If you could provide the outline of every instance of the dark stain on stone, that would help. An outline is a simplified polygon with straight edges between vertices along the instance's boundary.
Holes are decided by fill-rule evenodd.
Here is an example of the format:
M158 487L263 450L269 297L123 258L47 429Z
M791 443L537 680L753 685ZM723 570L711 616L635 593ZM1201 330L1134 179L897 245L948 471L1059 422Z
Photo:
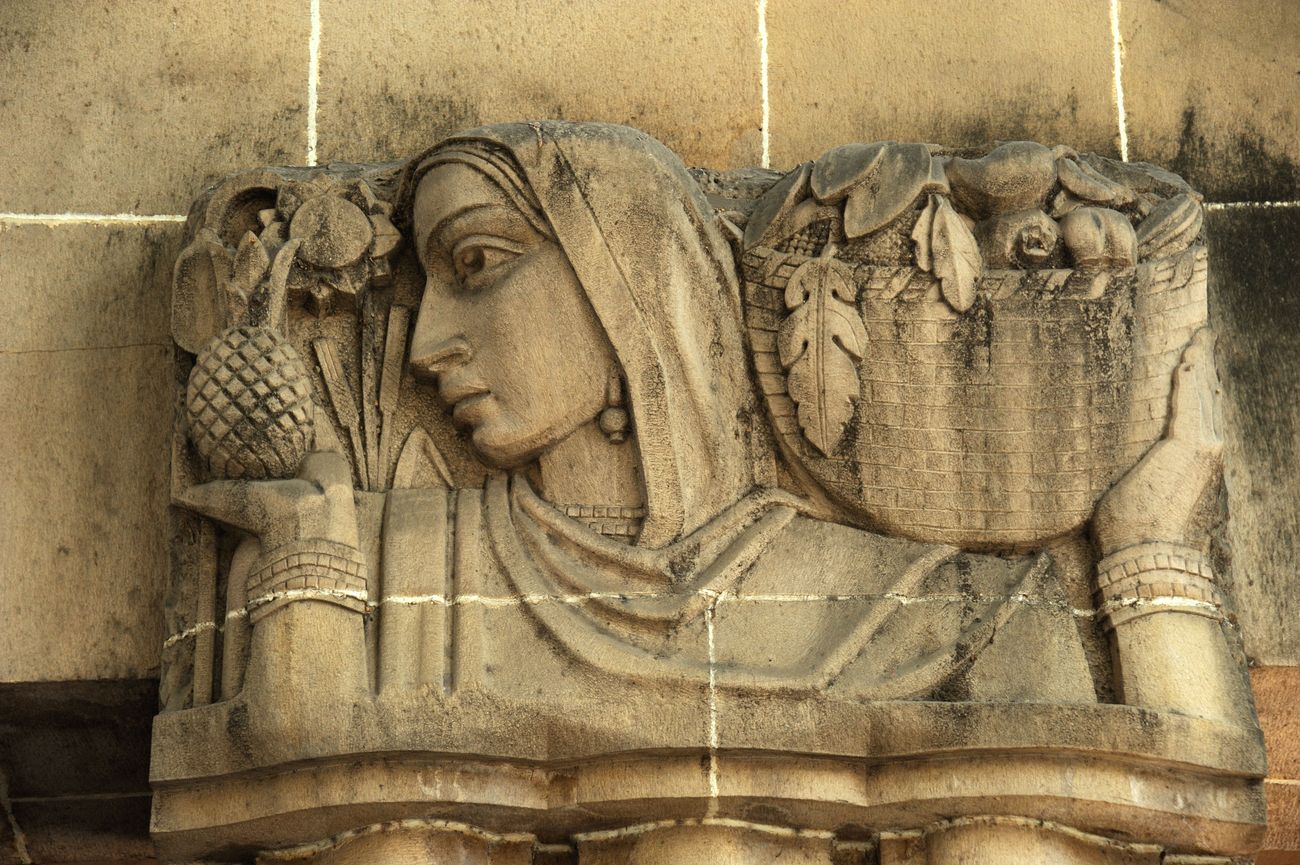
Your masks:
M1294 160L1284 155L1258 130L1252 127L1233 132L1222 130L1214 134L1195 106L1189 105L1184 109L1177 151L1167 168L1186 177L1193 186L1206 192L1209 199L1218 201L1289 200L1295 198L1300 187L1300 173Z

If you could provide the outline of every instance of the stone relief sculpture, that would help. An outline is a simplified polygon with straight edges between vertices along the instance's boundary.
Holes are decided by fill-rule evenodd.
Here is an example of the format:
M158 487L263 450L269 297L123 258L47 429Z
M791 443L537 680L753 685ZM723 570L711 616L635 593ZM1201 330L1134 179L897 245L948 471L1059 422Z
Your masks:
M167 861L732 863L1225 862L1248 858L1261 837L1263 752L1226 596L1217 530L1220 434L1199 195L1163 170L1017 141L978 156L897 142L840 146L792 171L688 169L657 141L627 127L545 121L487 127L451 137L406 164L258 170L228 179L197 202L176 272L173 321L183 395L173 450L176 527L173 622L154 748L154 834Z

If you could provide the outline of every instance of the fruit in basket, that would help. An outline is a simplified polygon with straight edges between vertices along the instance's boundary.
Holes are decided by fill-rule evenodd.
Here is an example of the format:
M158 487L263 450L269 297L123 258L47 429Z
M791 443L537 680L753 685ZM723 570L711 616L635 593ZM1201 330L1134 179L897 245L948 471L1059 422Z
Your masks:
M1137 263L1137 239L1133 228L1127 217L1117 211L1108 208L1090 207L1080 207L1065 215L1060 222L1061 234L1075 266L1079 268L1107 268L1130 267Z
M279 478L293 476L312 443L314 410L309 375L295 348L274 329L259 325L240 325L226 329L199 354L186 385L186 411L190 438L217 477L254 479Z
M980 159L953 158L947 165L946 170L954 203L959 211L978 219L1001 213L1007 213L1043 207L1057 177L1056 161L1051 149L1041 144L1020 141L1003 144Z

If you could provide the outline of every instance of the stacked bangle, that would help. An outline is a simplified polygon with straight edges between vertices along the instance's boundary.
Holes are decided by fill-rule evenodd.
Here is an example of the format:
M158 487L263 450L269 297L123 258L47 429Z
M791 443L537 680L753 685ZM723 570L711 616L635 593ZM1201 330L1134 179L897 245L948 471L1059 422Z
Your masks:
M320 539L313 539L282 545L259 559L248 576L248 608L252 621L256 621L278 607L294 601L311 600L333 603L358 612L365 612L368 607L368 582L365 562L356 548Z
M1144 543L1125 548L1103 559L1098 565L1098 592L1103 619L1112 628L1124 622L1152 613L1172 610L1217 618L1221 615L1222 598L1215 583L1212 566L1197 549L1168 543Z

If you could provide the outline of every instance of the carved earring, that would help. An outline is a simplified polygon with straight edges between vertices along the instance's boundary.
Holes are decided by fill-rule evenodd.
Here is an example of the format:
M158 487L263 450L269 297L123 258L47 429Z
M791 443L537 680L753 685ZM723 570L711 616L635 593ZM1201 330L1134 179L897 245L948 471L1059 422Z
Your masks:
M630 417L624 406L622 375L616 369L610 373L607 385L607 405L598 415L598 426L611 443L618 444L625 441L630 423Z

